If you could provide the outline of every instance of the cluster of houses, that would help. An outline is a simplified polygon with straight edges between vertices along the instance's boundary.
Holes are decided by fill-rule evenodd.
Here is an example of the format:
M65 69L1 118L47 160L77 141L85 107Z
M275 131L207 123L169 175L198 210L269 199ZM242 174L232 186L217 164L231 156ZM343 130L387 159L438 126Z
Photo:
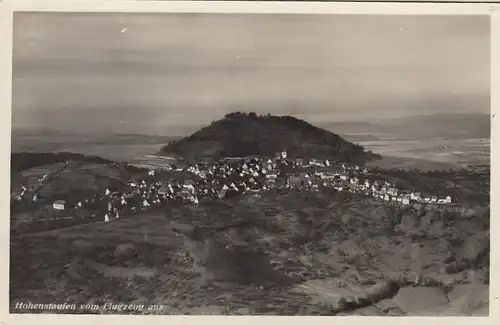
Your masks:
M237 158L227 158L214 162L197 163L185 167L165 166L166 171L187 172L194 176L181 182L174 179L160 181L158 175L162 170L153 168L143 180L129 182L119 188L107 188L104 192L77 199L72 198L73 203L66 200L56 200L51 207L58 211L63 211L83 209L98 211L106 222L120 218L120 214L142 210L155 206L160 206L173 201L184 203L199 204L202 200L222 199L248 192L258 192L276 189L293 189L318 191L323 187L330 187L340 192L345 191L362 194L384 201L405 204L416 202L434 204L451 204L451 197L439 198L435 196L424 196L420 193L400 190L388 182L374 180L368 169L343 164L334 166L327 160L306 159L289 159L285 149L272 158L255 157ZM33 201L37 200L37 195L33 195Z
M388 181L369 180L373 177L367 169L361 169L355 165L351 170L342 164L342 170L335 172L325 172L317 171L313 173L301 173L297 175L290 175L287 179L285 186L287 188L297 188L308 189L318 191L320 187L331 187L340 192L345 191L352 193L358 193L388 202L399 202L402 204L410 204L415 202L433 204L451 204L452 200L450 196L439 198L436 196L423 196L421 192L416 192L405 190L400 190Z
M451 204L452 200L450 196L447 196L443 198L439 198L436 196L422 196L422 192L416 192L405 190L400 190L395 187L393 187L390 183L386 182L381 186L375 182L372 186L372 192L373 197L386 201L393 201L400 202L403 204L410 204L414 202L432 204Z

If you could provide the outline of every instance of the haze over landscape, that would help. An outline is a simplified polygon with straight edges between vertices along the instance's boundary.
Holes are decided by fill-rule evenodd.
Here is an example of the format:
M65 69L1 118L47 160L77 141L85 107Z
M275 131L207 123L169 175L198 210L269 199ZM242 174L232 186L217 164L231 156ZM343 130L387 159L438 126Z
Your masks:
M384 152L389 144L391 154L409 156L398 148L398 141L406 141L399 146L408 147L408 140L430 141L431 151L435 150L436 138L489 138L489 22L487 17L375 16L235 15L161 14L92 14L16 13L14 34L13 111L13 151L69 150L121 159L128 159L157 151L168 137L185 136L230 112L237 111L291 115L340 134L350 140ZM149 134L118 146L109 134Z

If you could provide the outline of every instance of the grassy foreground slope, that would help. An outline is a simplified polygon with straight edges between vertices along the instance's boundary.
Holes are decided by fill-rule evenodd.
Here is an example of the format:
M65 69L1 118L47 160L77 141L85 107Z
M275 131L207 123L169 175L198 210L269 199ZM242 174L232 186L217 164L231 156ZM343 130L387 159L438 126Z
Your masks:
M24 312L13 308L16 302L50 303L59 302L102 305L107 302L164 306L161 310L129 311L125 313L152 314L350 315L415 315L430 314L466 315L487 313L487 298L489 278L489 209L481 206L469 208L452 207L440 208L415 205L403 208L364 198L349 197L338 193L266 192L259 196L247 195L220 202L197 206L191 205L171 207L166 211L139 215L107 224L98 223L47 232L11 240L11 255L11 312ZM217 232L214 238L217 242L236 245L243 243L250 248L263 251L275 269L299 280L299 284L283 287L248 285L215 282L204 286L203 277L212 272L208 267L200 268L185 254L186 248L182 240L171 231L171 223L210 226L232 223L238 220L246 221L245 225ZM92 310L74 310L75 313L110 313L102 309ZM464 291L477 292L473 297L464 298Z

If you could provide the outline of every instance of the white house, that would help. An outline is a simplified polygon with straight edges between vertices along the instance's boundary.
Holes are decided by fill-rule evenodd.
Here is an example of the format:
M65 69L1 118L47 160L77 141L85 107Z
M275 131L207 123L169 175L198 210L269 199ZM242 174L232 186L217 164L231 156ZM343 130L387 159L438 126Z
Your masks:
M438 202L438 198L436 196L432 196L431 199L431 203L437 203Z
M286 159L287 157L287 153L285 148L281 153L281 158Z
M227 186L225 186L226 188L221 189L218 194L219 199L221 199L225 198L228 190Z
M148 175L153 176L155 175L155 171L154 170L150 170L148 173Z
M194 192L194 182L190 180L186 180L183 185L183 188L186 190L190 190L188 191Z
M390 201L390 196L387 194L385 194L384 199L386 201Z
M421 200L422 197L420 192L412 192L411 195L411 199L414 200Z
M447 204L451 204L452 202L452 200L450 196L447 196L445 199L445 203Z
M270 174L266 175L266 178L269 179L276 179L277 177L277 175L275 174Z
M55 210L59 210L61 211L65 209L66 202L63 200L58 200L53 203L53 207Z
M402 199L402 203L406 205L410 204L410 197L408 196L404 196Z
M398 190L397 188L391 188L388 190L388 194L393 196L397 196L399 191Z

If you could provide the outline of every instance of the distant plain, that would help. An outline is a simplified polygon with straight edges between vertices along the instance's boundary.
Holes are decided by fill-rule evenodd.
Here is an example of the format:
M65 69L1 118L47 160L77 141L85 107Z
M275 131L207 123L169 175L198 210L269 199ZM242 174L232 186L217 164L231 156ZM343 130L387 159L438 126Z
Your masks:
M319 123L315 125L339 134L347 140L362 145L367 149L382 155L385 158L372 164L383 167L414 167L426 169L436 169L456 167L462 165L489 165L490 155L490 125L489 116L485 114L438 114L436 115L425 115L399 120L395 119L376 123L360 122L345 122ZM109 159L121 161L129 161L148 160L144 156L157 153L162 146L187 134L171 135L134 134L78 133L67 130L57 130L18 128L12 131L12 152L72 152L98 156ZM440 127L435 127L437 123Z

